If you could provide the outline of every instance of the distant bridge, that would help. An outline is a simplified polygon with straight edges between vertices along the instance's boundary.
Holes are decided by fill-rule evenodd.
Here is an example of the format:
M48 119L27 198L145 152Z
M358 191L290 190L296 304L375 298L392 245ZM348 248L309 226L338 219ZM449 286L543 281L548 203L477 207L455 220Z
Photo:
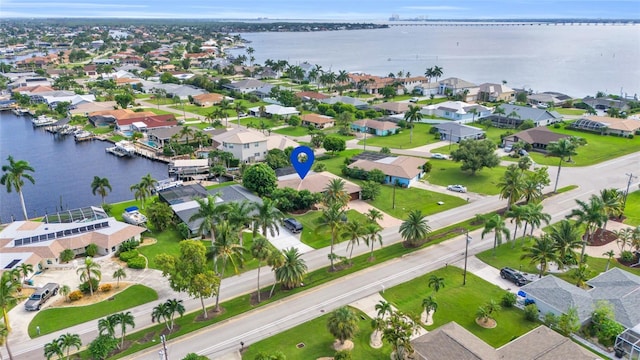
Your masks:
M429 21L419 22L417 21L404 23L394 22L387 24L394 27L419 26L450 27L452 26L459 27L488 27L511 26L576 26L631 26L640 24L640 20L627 20L623 21L541 21L519 22L441 22Z

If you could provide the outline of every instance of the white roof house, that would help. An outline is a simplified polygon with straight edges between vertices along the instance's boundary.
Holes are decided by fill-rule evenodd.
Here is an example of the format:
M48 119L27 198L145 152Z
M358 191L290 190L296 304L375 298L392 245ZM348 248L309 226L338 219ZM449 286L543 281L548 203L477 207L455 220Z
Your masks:
M300 112L294 107L286 107L279 105L273 104L271 105L266 105L264 111L268 116L277 115L283 117L288 117L292 115L296 115ZM261 112L259 107L254 107L249 109L249 113L253 116L260 116Z

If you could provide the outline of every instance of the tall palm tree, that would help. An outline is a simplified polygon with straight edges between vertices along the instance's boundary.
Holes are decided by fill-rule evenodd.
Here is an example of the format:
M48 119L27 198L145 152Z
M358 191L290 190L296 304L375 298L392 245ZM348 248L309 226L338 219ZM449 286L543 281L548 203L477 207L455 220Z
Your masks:
M237 116L238 126L240 126L240 115L241 113L245 113L249 110L248 109L242 102L238 101L234 102L234 109L236 113Z
M18 282L11 272L7 271L0 274L0 306L2 310L3 315L4 323L9 333L11 330L8 313L9 307L13 307L17 302L17 290L19 286Z
M618 217L622 215L623 211L623 196L621 192L614 188L604 189L600 191L600 198L603 204L605 213L607 217L602 228L606 230L607 223L610 218L614 217Z
M346 306L343 306L332 312L327 319L327 328L332 335L340 341L340 344L344 344L346 340L351 339L358 330L358 318L352 309Z
M373 252L374 247L376 242L382 246L382 237L380 233L382 229L380 226L374 223L370 223L365 225L364 230L364 240L367 246L370 246L370 253L369 260L371 261L374 259Z
M253 212L254 210L253 222L254 238L259 228L262 235L266 238L268 233L273 237L275 237L277 233L279 236L279 226L284 218L283 213L275 206L275 202L269 198L264 198L261 203L257 202L253 203Z
M330 256L331 270L333 271L335 270L334 261L334 249L335 243L337 239L338 234L343 225L343 220L345 216L345 212L342 208L341 203L334 203L324 210L322 214L322 224L329 227L331 234Z
M158 181L152 177L150 173L147 174L142 177L139 185L147 190L147 196L150 196L155 190L155 188L158 183Z
M113 274L112 276L117 280L117 283L116 288L119 288L119 282L122 278L126 278L126 273L124 269L125 268L119 267Z
M427 77L429 83L430 83L432 78L434 77L433 72L433 68L431 67L432 68L427 68L424 75Z
M174 298L175 299L170 299L166 300L167 307L169 316L169 325L170 323L169 330L171 331L174 327L174 323L176 314L183 316L185 312L185 308L183 304L183 300L179 300Z
M573 265L577 263L577 254L572 250L581 248L582 243L579 228L575 226L568 220L562 220L551 228L549 234L549 238L553 241L555 249L558 255L558 268L563 269L565 265Z
M544 235L539 238L535 238L534 244L532 246L524 248L525 253L521 257L521 259L530 258L532 264L539 264L540 271L539 275L540 279L547 270L549 262L558 262L558 256L552 239L548 235Z
M280 268L284 265L285 260L284 255L282 251L273 251L267 260L267 263L271 268L275 275L276 270ZM273 296L273 292L278 281L277 282L277 277L276 275L276 280L273 284L270 291L269 297Z
M432 70L432 76L436 78L436 83L438 82L438 78L442 76L443 74L443 68L439 66L435 65Z
M511 164L507 168L503 177L498 183L497 185L500 190L500 199L507 199L507 206L506 211L510 210L511 206L522 198L523 187L524 183L524 174L519 169L517 165Z
M407 219L402 223L399 229L400 233L402 237L409 245L414 246L418 245L419 241L425 239L428 234L431 230L427 222L426 217L422 214L421 210L412 210L408 215Z
M334 204L338 204L342 208L346 206L350 198L348 194L345 189L346 182L340 178L334 178L328 183L324 189L324 202L329 208Z
M515 245L515 242L517 234L518 228L521 225L525 218L527 210L525 206L521 206L515 205L510 210L506 212L506 217L511 219L511 223L514 223L515 225L512 238L512 249Z
M257 299L259 304L261 300L260 287L260 273L263 261L267 261L271 255L271 250L269 242L265 237L255 237L251 246L250 250L253 257L258 260L257 287Z
M353 251L356 245L359 245L359 240L364 237L364 225L360 222L354 219L347 222L344 227L344 231L343 236L349 240L346 250L349 251L349 247L351 247L351 250L349 254L349 260L351 260Z
M118 323L118 319L117 314L113 314L99 320L98 325L99 335L108 335L115 338L115 330Z
M230 202L228 205L228 209L225 216L229 223L238 233L238 238L241 246L243 246L243 238L242 234L244 230L249 228L252 224L252 220L250 214L252 212L253 206L249 201L245 200L241 201Z
M493 253L495 257L497 246L502 245L503 234L508 240L510 236L510 232L506 225L506 223L502 217L498 214L495 214L489 217L485 223L485 226L481 234L482 239L487 234L492 231L494 231L494 240Z
M494 115L499 115L499 117L501 120L506 113L506 112L504 108L500 106L496 106L493 112Z
M185 140L185 144L188 144L189 142L189 137L193 135L194 134L194 130L190 127L186 125L184 125L180 130L180 132L178 133L181 139L184 138Z
M23 160L15 161L11 154L7 159L10 165L2 165L3 176L0 179L0 185L5 185L8 193L12 192L13 188L18 193L23 211L24 219L28 221L28 217L22 189L24 185L24 179L29 180L32 184L36 184L32 175L26 172L35 172L34 168L30 166L28 162Z
M393 313L393 309L390 303L386 301L382 300L380 300L374 307L377 313L377 317L380 318L386 318L384 317L390 315Z
M543 205L538 203L531 203L526 205L527 210L526 212L525 219L530 227L530 236L533 236L533 233L536 228L540 228L543 222L548 225L551 220L551 216L547 213L543 212Z
M513 121L513 125L515 129L515 120L516 118L520 119L522 117L515 111L511 111L507 116L508 119L512 119Z
M522 196L524 199L525 203L533 202L537 202L541 201L543 196L542 189L543 187L535 177L536 176L526 176L522 185Z
M70 351L72 347L75 347L78 351L82 345L81 337L77 334L66 333L61 335L58 339L60 346L61 350L66 351L66 356L67 360L70 358Z
M584 254L586 249L586 245L591 241L596 229L602 227L607 218L602 200L597 195L592 195L588 202L579 200L575 200L578 206L578 208L571 211L567 218L575 218L577 227L585 224L585 233L583 237L582 247L580 259L580 264L584 264Z
M49 360L54 357L56 357L60 359L64 358L64 352L61 346L60 342L60 338L57 338L44 345L44 356L45 356L47 360Z
M135 324L134 317L130 311L126 311L128 312L123 312L116 314L118 321L119 326L120 324L121 336L121 347L123 347L126 334L126 330L129 325L131 328L135 328Z
M414 122L418 122L423 119L423 115L421 112L421 108L418 106L409 105L409 109L404 115L404 119L408 124L410 128L410 143L412 143L412 138L413 132Z
M107 190L112 192L112 188L107 177L103 178L95 175L91 184L92 192L93 195L96 195L96 193L101 196L102 200L102 205L106 204L104 200L108 193Z
M235 273L238 274L238 268L242 266L244 257L243 256L245 250L238 242L238 237L228 220L222 220L214 226L213 231L215 234L215 240L212 245L214 260L214 270L218 276L222 279L227 268L228 263L230 263ZM218 286L215 306L216 311L220 311L219 303L220 295L220 283ZM218 262L222 261L222 270L218 271Z
M202 236L210 232L212 242L215 241L215 235L213 229L216 223L221 219L223 215L228 209L228 204L222 204L220 205L216 204L216 198L214 195L208 194L206 198L199 198L195 199L199 206L199 207L196 213L190 217L189 221L201 221L198 230L199 234Z
M276 280L282 284L285 289L292 289L301 285L307 270L306 262L302 258L297 248L292 247L284 249L282 253L284 258L283 265L275 270L276 276Z
M369 222L379 225L378 221L383 219L384 217L383 213L379 211L380 210L371 207L365 215L367 218Z
M425 312L427 317L428 317L429 313L433 311L434 313L437 309L438 305L434 297L430 295L423 299L422 302L423 311Z
M431 288L437 293L440 289L445 287L445 280L443 277L439 277L436 275L431 275L428 280L428 287Z
M169 318L169 307L167 303L168 302L162 302L153 308L151 313L152 323L157 321L158 323L163 322L164 322L165 326L169 331L170 329L168 320Z
M134 194L134 198L136 201L140 201L141 205L141 208L144 209L144 206L145 202L149 195L146 188L142 185L142 184L138 183L131 186L130 185L130 189Z
M92 276L100 282L102 274L100 270L99 270L101 266L96 262L94 262L92 257L86 257L84 262L84 266L79 267L77 270L77 274L80 274L80 282L86 282L89 284L90 294L93 297L93 290Z
M558 192L557 191L558 185L562 164L566 157L570 157L577 154L575 150L577 146L568 139L564 138L554 142L550 142L547 147L548 156L558 157L559 159L558 171L557 174L554 189L554 193Z
M24 284L25 281L29 274L33 272L33 266L32 264L24 263L25 262L21 263L17 269L19 270L20 275L22 275L22 280L19 284Z
M228 117L229 115L228 110L232 109L231 108L231 105L229 101L225 99L223 99L218 105L221 110L221 114L223 114L225 118L225 126L228 126Z

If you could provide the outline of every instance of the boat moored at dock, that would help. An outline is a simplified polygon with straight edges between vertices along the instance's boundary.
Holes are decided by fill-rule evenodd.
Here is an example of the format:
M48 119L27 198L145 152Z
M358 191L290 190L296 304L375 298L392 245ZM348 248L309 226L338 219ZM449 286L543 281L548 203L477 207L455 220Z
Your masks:
M114 144L116 145L105 149L105 151L117 156L121 157L125 157L125 156L129 157L135 155L135 148L131 142L124 140L122 140Z
M57 122L57 120L53 118L49 117L45 115L41 115L36 118L34 118L31 120L34 127L39 127L51 125Z
M123 220L128 223L133 225L140 226L145 224L147 220L146 216L139 212L138 206L132 206L127 208L126 208L122 215Z

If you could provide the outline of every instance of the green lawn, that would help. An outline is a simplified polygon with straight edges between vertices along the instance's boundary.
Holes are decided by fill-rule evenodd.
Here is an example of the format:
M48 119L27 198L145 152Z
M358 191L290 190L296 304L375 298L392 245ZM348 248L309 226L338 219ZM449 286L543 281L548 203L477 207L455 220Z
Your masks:
M467 203L464 199L449 195L416 188L415 187L407 188L396 187L395 192L395 208L393 208L394 191L393 186L387 185L381 186L381 194L373 201L368 201L371 205L392 216L399 219L405 219L411 210L421 210L424 215L430 215L457 207ZM443 205L438 205L438 202L443 202Z
M106 134L112 132L114 128L107 126L96 127L90 124L88 124L84 126L84 130L86 130L98 135Z
M248 346L247 351L243 353L242 358L248 360L253 360L259 353L264 352L268 354L278 351L283 352L287 359L317 359L321 357L331 357L336 353L332 346L335 339L327 329L328 313L320 317ZM353 340L354 347L351 353L353 359L361 359L382 360L389 359L391 351L390 345L386 345L379 349L370 348L369 341L372 333L371 324L371 319L359 310L353 309L357 313L359 330ZM299 348L295 345L303 342L305 347Z
M36 327L40 326L40 335L44 335L108 315L159 299L156 291L148 287L141 285L133 285L114 296L114 300L105 300L95 304L79 307L69 307L51 308L40 311L29 324L28 331L31 338L37 337Z
M327 168L327 171L339 176L342 176L342 167L344 164L346 158L349 158L361 153L363 150L355 149L350 149L338 153L336 156L325 155L319 159L317 157L316 162L320 162L325 164Z
M152 95L146 94L144 94L150 96L150 98L144 102L148 102L157 105L169 105L174 104L174 103L173 99L168 98L164 97L156 97ZM144 95L142 94L140 94L140 95Z
M303 226L305 228L301 234L301 241L306 244L316 249L329 246L331 241L331 231L329 227L322 224L322 211L310 211L303 215L293 215ZM354 210L347 210L346 213L348 220L354 220L363 223L367 220L365 216ZM338 237L336 243L347 240L342 237Z
M412 142L409 141L411 131L408 129L402 129L400 133L392 135L379 137L377 136L367 135L366 145L384 147L388 147L394 149L409 149L428 144L434 143L438 141L433 134L429 134L429 131L432 125L417 123L413 130L413 137ZM361 140L357 144L362 145L365 140Z
M265 130L276 126L286 125L280 121L277 122L271 119L267 118L245 117L240 119L240 124L243 126L252 127L250 128L260 129L264 123ZM233 117L233 123L237 125L237 119ZM232 121L230 118L230 122Z
M499 303L505 291L494 285L468 272L466 285L462 286L463 278L462 269L452 266L448 266L389 289L382 294L384 298L399 309L410 314L418 315L422 312L421 303L423 298L433 294L433 290L427 286L429 276L434 275L445 279L445 287L434 295L438 306L433 318L435 323L426 329L432 330L449 322L454 321L493 347L499 347L537 327L540 323L525 321L523 312L517 308L503 309L494 316L498 326L493 329L485 329L476 324L475 315L478 308L493 299Z
M160 115L173 114L177 116L179 116L179 115L165 110L154 108L142 108L142 111L145 111L152 112L157 115Z
M274 130L274 132L282 135L289 136L298 137L308 135L309 132L307 127L302 127L298 126L296 127L289 126L287 127Z
M640 191L636 191L634 192L630 192L627 198L625 210L624 215L627 217L624 223L636 226L640 226Z
M583 115L586 111L582 109L574 108L565 108L559 107L561 108L554 108L553 110L557 111L559 114L564 115Z
M496 186L503 176L507 168L499 166L494 168L485 168L473 175L468 172L463 172L460 168L462 163L449 160L430 160L433 165L431 172L425 175L424 179L433 184L444 186L455 184L460 184L466 186L469 191L489 195L495 195L499 193L499 188Z

